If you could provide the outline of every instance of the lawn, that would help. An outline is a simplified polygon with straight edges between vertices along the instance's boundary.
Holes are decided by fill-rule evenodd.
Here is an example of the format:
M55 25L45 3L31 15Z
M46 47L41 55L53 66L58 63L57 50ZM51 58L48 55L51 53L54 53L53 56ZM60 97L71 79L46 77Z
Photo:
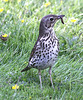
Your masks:
M83 100L83 0L40 0L0 0L0 35L5 34L10 34L8 39L6 40L8 41L4 41L0 39L0 100ZM41 71L42 77L43 88L41 91L39 81L38 70L36 69L32 69L26 72L22 73L21 74L21 70L27 66L31 51L38 37L39 31L39 25L42 17L49 14L54 14L58 15L62 14L65 15L64 20L64 25L59 21L55 24L54 29L57 37L58 37L60 45L60 50L57 61L52 69L52 74L54 86L54 90L50 85L50 78L48 73L48 69ZM16 87L17 85L17 89L15 89Z

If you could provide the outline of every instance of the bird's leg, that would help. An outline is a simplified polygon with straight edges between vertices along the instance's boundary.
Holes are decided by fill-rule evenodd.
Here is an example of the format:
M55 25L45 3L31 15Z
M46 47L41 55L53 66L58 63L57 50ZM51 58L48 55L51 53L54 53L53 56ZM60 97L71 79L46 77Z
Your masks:
M52 71L52 67L49 68L50 79L53 89L54 87L51 75Z
M41 71L39 70L38 69L39 73L40 85L40 86L42 90L42 86L41 75Z

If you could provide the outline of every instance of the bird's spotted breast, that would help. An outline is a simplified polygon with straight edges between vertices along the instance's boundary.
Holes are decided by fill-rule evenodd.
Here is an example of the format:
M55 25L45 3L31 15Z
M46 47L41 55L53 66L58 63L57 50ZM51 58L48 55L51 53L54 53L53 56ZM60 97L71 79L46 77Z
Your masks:
M37 42L36 47L34 54L29 63L31 63L29 64L35 68L40 69L44 69L50 66L53 66L57 58L58 52L58 40L55 36L53 37L52 37L48 35L49 36L44 37L46 36L41 37L39 41Z

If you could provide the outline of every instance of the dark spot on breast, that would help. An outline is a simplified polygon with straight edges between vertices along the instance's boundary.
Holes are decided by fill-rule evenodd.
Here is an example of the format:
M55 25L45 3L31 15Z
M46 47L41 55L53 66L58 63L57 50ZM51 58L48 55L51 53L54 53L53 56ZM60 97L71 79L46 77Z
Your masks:
M55 46L54 44L53 49Z
M40 58L42 56L38 54L37 57L38 58Z
M39 55L39 58L41 58L41 55Z
M52 53L52 51L49 52Z
M36 50L35 54L39 53L37 52Z
M55 61L55 59L52 60Z
M39 56L40 55L37 55L37 59Z
M58 56L58 54L54 54L57 56Z
M47 59L49 59L49 55L48 54Z
M44 57L45 57L44 53L43 56Z
M39 54L41 54L41 51L39 51Z
M50 38L51 43L53 44L54 41Z
M56 40L55 43L56 45Z
M46 47L47 49L47 45L46 43Z
M50 60L47 61L47 62L48 63Z
M50 37L49 35L46 40L47 41Z
M52 56L52 54L49 55Z
M36 62L35 64L34 62L32 66L35 66Z
M59 45L57 48L59 52Z
M50 60L52 59L51 57Z
M57 41L57 46L59 46L59 41Z
M37 62L36 62L37 64L39 63Z
M58 52L58 50L55 51Z
M42 43L42 48L45 49L44 43Z
M50 53L48 52L45 54L48 55Z

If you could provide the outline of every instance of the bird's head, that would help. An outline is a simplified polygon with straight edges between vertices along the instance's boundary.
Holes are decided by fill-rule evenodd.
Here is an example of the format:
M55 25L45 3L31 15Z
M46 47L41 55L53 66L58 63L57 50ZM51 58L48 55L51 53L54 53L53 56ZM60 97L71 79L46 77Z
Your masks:
M61 19L61 21L64 25L63 18L65 15L46 15L48 16L44 16L41 21L40 25L40 29L41 31L45 30L49 30L52 29L55 24L57 20Z

